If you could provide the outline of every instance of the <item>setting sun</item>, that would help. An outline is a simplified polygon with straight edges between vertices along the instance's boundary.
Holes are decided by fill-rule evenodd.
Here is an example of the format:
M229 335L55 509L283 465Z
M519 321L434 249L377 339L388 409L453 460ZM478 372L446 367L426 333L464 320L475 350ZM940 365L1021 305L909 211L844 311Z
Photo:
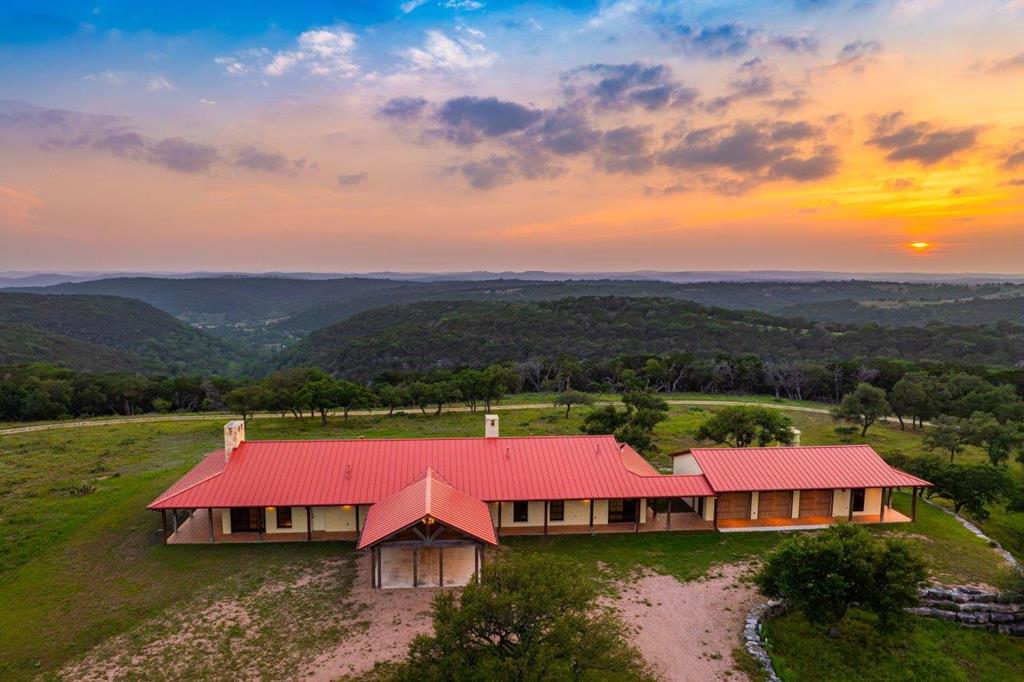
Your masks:
M910 248L917 252L924 252L930 250L933 245L927 242L920 242L914 242L909 244Z

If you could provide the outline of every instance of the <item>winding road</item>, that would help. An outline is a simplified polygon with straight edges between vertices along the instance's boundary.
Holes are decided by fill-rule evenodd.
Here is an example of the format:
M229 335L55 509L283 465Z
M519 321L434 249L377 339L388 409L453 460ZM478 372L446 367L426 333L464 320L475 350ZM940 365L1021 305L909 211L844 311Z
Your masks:
M62 429L135 423L154 423L184 421L212 421L237 418L237 414L221 413L202 413L200 414L174 414L154 415L150 414L134 417L101 418L52 422L0 429L0 436ZM820 414L831 414L831 409L788 404L707 399L671 399L666 401L669 405L688 406L739 406L766 407L774 409ZM551 408L551 404L543 403L492 405L491 411ZM351 411L350 416L364 416L387 415L389 410ZM443 412L470 412L471 408L462 406L444 408ZM279 413L257 413L253 419L280 418ZM597 406L622 403L605 401L592 403ZM897 421L892 416L881 421Z

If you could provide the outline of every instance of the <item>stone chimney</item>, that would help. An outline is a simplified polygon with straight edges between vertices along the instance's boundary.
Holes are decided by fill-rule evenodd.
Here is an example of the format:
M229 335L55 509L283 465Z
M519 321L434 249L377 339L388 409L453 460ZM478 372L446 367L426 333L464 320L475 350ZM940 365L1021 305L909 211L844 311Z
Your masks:
M229 459L232 452L245 441L245 423L241 420L233 420L224 425L224 446L225 460Z
M789 432L791 437L791 446L801 446L801 437L802 433L800 430L790 426Z
M499 438L499 417L496 415L490 414L485 416L485 438Z

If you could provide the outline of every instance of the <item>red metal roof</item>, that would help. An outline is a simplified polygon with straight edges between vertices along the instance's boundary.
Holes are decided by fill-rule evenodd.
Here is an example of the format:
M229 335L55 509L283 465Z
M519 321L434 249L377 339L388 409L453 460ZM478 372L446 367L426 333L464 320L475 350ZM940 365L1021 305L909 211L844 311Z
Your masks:
M226 459L223 450L215 450L205 456L203 460L176 482L151 504L151 508L163 500L178 494L206 480L223 472L226 465Z
M864 445L847 446L820 446L733 448L695 448L690 450L705 477L716 492L883 487L931 487L930 483L891 467L869 446Z
M356 549L365 549L425 519L433 519L488 544L497 545L497 540L487 504L456 489L446 483L428 467L418 479L394 494L374 504L369 510Z
M616 442L613 436L539 436L512 438L485 438L283 441L246 441L235 449L221 472L191 485L176 484L150 505L150 509L179 508L373 504L395 493L428 467L457 489L482 501L601 499L670 496L706 496L714 494L703 476L659 476L634 450Z

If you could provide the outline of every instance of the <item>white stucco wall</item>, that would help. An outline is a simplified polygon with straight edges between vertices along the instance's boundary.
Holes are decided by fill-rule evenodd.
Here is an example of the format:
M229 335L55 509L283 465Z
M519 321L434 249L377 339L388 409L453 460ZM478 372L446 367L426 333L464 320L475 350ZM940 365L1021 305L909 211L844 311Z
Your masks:
M714 521L714 508L715 510L716 499L712 497L706 497L704 505L704 515L703 517L705 521Z
M608 500L565 500L564 521L549 520L548 526L589 526L590 520L590 505L594 507L594 525L606 525L608 521ZM544 528L544 511L545 507L543 501L529 501L528 522L514 522L514 502L501 502L501 528L517 528L528 527ZM488 503L493 525L498 526L498 502Z
M869 488L865 490L865 497L864 510L860 512L854 512L852 516L858 516L879 515L881 510L882 492L881 488ZM835 494L833 512L833 516L842 517L848 517L851 498L851 493L850 489L836 489Z
M306 533L307 529L307 520L305 507L292 507L292 528L278 528L277 523L277 512L275 508L269 508L265 510L266 523L266 533Z
M699 475L703 473L696 461L694 456L688 453L678 455L673 458L673 473L677 475Z

